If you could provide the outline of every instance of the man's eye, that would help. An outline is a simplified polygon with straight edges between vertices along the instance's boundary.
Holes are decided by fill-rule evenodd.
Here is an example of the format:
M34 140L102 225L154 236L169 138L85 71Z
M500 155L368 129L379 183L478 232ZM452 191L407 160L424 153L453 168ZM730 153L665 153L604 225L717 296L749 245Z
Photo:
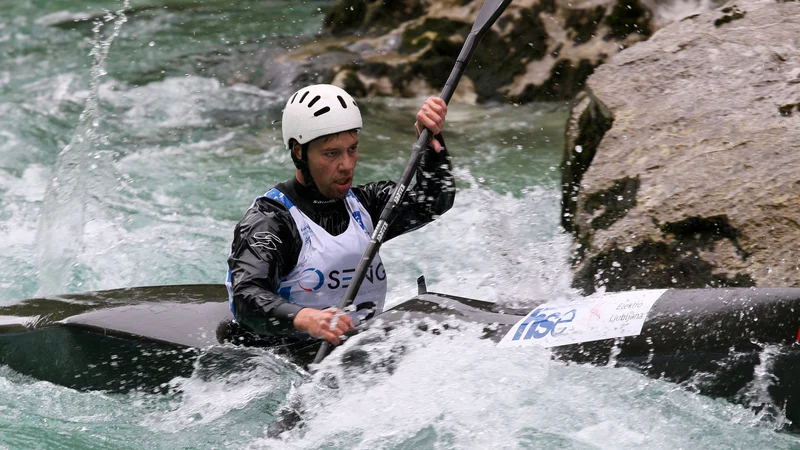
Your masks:
M358 148L356 147L351 147L349 150L350 153L352 154L357 152L358 150Z
M337 152L326 152L324 155L327 157L335 157L337 154Z

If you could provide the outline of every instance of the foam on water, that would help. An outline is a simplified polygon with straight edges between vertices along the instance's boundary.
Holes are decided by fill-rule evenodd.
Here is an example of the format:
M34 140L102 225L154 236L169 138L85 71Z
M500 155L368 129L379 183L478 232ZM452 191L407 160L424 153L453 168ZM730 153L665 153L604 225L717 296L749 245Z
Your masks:
M49 181L49 170L39 165L32 165L27 167L19 178L5 172L0 172L0 192L3 196L0 205L0 252L3 256L2 260L6 270L0 271L0 291L5 299L28 297L36 290L36 267L29 256L31 249L35 247L39 208Z
M666 382L651 379L627 370L553 362L543 349L499 349L490 341L479 339L480 329L462 324L457 331L440 329L439 336L410 327L393 330L387 338L381 330L360 335L325 360L313 381L299 388L306 419L305 427L283 433L279 439L258 439L247 448L341 448L356 449L389 448L634 448L790 448L798 443L795 437L773 434L771 427L753 428L746 419L754 416L748 409L696 395ZM367 353L362 366L340 364L355 347ZM337 389L328 388L332 375L336 379Z
M429 290L511 304L517 303L526 304L572 292L566 263L572 242L553 225L556 221L560 195L554 190L543 188L532 188L520 198L483 189L474 184L459 191L453 208L442 219L408 235L402 236L386 244L381 251L390 279L390 303L407 299L410 293L407 287L415 286L414 279L419 275L426 275ZM460 170L459 180L469 180L469 171Z
M233 227L254 198L292 173L292 164L271 121L279 118L282 100L256 87L183 74L196 61L184 55L217 55L229 30L241 25L258 32L244 38L262 45L276 45L265 34L317 29L322 18L297 17L317 8L309 3L258 2L260 18L241 10L220 29L207 18L226 13L227 1L189 12L152 10L121 27L109 64L120 71L109 77L97 59L89 77L86 54L107 55L116 15L108 16L104 32L87 41L83 32L49 28L47 24L84 15L85 3L53 16L69 2L34 8L18 2L0 21L0 56L6 64L0 72L0 111L5 125L0 132L0 302L33 296L42 278L52 285L42 291L62 292L142 285L222 281ZM224 358L238 352L227 348L210 349L201 357L192 376L171 381L169 394L78 392L30 379L0 366L0 444L14 448L607 448L797 448L800 442L795 436L773 433L781 417L697 395L690 389L625 370L554 362L543 349L500 349L481 337L480 327L461 324L434 335L411 326L395 328L387 337L376 328L339 347L312 378L270 354L256 351L237 361ZM568 267L571 239L559 230L558 166L565 113L552 105L482 107L453 104L448 115L447 142L454 155L459 190L454 207L441 220L387 243L382 250L390 282L389 304L394 304L416 293L416 276L426 274L430 290L520 306L574 296ZM420 100L360 101L366 112L359 176L364 181L397 177L407 159L414 111ZM265 437L278 409L296 395L307 423L274 439ZM755 380L743 393L758 407L770 385L770 349L765 349ZM66 247L64 272L49 271L30 256L52 243ZM70 182L59 194L64 203L45 205L48 184L53 177ZM84 161L72 165L56 157L70 143ZM72 179L62 169L81 166ZM125 7L124 2L105 2L103 6Z
M81 251L86 223L98 217L90 207L87 196L92 194L90 182L109 175L107 141L104 135L97 133L100 125L99 94L100 77L106 75L105 64L111 45L127 19L122 10L129 8L129 1L125 0L117 14L109 14L102 20L95 21L93 28L94 38L91 54L93 58L91 73L91 91L72 140L59 154L54 170L53 178L45 194L42 218L37 234L39 281L39 294L56 294L71 284L80 285L80 277L76 272L75 258ZM101 31L106 23L112 23L110 35L103 38ZM56 88L57 94L61 88Z
M169 410L149 413L140 424L152 430L173 433L203 426L211 425L218 427L230 422L231 418L240 415L242 410L260 409L264 423L273 420L280 404L284 401L295 383L301 382L303 372L293 364L281 358L260 350L246 350L239 348L222 347L207 350L196 362L194 374L189 378L176 378L171 383L171 390L177 393L169 403Z

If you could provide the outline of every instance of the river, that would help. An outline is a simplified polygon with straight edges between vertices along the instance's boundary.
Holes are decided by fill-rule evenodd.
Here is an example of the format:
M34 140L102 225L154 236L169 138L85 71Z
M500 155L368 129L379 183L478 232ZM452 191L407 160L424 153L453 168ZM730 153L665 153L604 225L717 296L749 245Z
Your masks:
M293 173L291 159L282 146L278 120L285 98L250 85L229 83L224 75L247 50L273 46L294 38L309 38L319 31L326 2L252 1L129 1L27 0L0 4L0 302L8 303L35 296L132 286L223 282L233 228L254 198ZM173 380L172 394L79 392L29 378L0 366L0 448L143 448L295 448L299 449L602 448L799 448L800 438L775 432L776 419L740 406L694 394L692 388L652 379L626 369L565 364L536 349L498 349L468 325L436 336L402 328L381 342L361 343L376 362L404 348L390 373L378 366L359 371L341 364L335 352L321 370L337 377L337 390L265 354L253 356L249 369L209 378L201 373ZM560 163L568 104L473 105L451 104L445 131L456 169L458 193L455 206L437 222L387 243L381 251L389 276L390 305L414 295L417 275L425 274L430 290L520 306L574 295L568 264L571 240L559 227ZM399 177L414 141L413 116L423 99L362 99L364 119L356 183ZM275 439L266 436L276 410L291 395L303 399L306 424Z

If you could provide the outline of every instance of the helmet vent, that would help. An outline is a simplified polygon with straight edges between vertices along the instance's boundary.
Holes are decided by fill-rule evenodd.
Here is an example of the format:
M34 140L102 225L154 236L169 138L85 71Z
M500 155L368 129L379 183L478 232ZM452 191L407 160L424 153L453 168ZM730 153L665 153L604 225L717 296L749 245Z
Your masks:
M314 116L317 117L326 113L330 111L330 107L326 106L322 108L314 113Z
M290 104L292 104L293 103L297 96L297 93L295 93L292 98L291 97Z
M338 99L342 107L345 109L347 108L346 102L344 100L341 96L337 96Z
M321 97L318 95L314 97L308 105L309 108L313 107L313 106Z
M309 91L306 91L300 99L299 102L301 105L309 93Z
M353 101L353 105L357 107L357 105L355 101Z

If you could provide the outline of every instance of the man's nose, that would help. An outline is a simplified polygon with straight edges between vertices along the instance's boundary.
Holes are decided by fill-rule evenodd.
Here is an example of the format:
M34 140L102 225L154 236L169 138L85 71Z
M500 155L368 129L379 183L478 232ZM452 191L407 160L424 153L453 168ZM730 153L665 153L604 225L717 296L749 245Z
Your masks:
M345 152L343 157L339 166L339 171L350 171L354 169L357 160L357 156Z

